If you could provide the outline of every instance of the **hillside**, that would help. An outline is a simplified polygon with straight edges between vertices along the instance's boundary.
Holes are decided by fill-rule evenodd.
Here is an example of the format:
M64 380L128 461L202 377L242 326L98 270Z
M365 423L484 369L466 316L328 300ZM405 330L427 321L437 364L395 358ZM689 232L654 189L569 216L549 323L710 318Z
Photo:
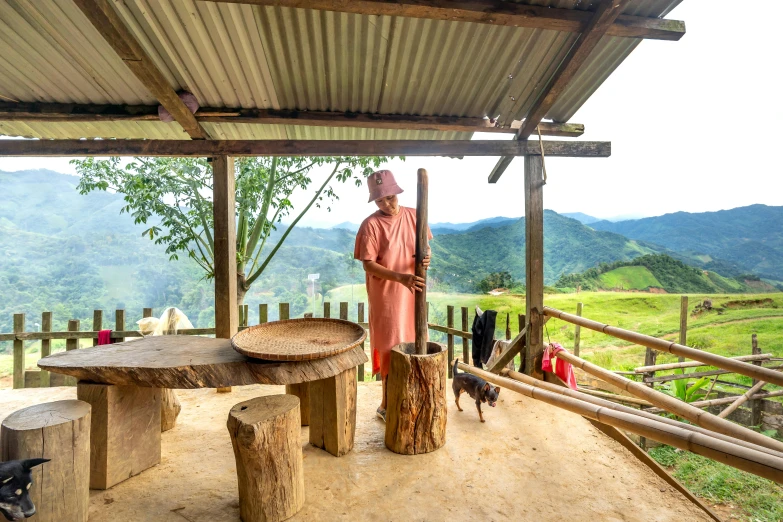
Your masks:
M617 222L599 221L589 225L596 230L609 231L624 235L629 238L657 244L679 253L691 264L695 264L706 269L719 271L724 274L731 271L735 274L749 273L783 282L783 208L763 205L752 205L733 209L715 212L695 213L680 212L644 219Z
M630 261L620 261L610 264L601 264L582 273L563 275L554 286L568 291L578 287L585 290L664 291L668 293L733 293L772 292L779 291L775 287L756 278L749 276L734 278L727 278L713 272L695 268L664 254L653 254L638 257Z

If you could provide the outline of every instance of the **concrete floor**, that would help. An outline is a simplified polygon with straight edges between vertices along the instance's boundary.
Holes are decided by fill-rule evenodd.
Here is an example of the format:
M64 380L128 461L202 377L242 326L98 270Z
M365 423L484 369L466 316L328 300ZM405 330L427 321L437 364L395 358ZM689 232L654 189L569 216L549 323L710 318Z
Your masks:
M464 412L458 412L450 395L447 445L434 453L417 456L400 456L387 451L383 444L383 424L373 414L381 398L378 382L359 384L356 443L352 453L339 459L308 445L308 428L302 428L307 499L303 510L290 520L456 520L631 521L710 520L707 516L623 448L578 416L504 390L496 408L484 408L487 423L479 423L477 412L468 401L462 401ZM234 458L226 427L227 414L232 404L260 395L283 393L283 386L249 386L235 389L231 394L216 394L214 390L177 391L183 406L176 428L163 434L161 464L108 490L91 492L90 520L105 522L145 521L186 522L239 521ZM75 398L75 388L0 390L0 418L22 407L52 400Z

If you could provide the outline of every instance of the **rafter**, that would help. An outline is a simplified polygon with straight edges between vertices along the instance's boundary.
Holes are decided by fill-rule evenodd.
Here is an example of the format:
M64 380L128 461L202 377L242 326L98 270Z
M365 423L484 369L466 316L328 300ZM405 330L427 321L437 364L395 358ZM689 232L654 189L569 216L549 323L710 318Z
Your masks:
M517 121L506 127L498 127L488 119L464 117L403 115L341 112L222 108L205 107L198 110L195 117L198 122L317 126L463 132L478 132L516 134L523 122ZM89 122L116 121L159 121L157 106L141 105L110 105L0 102L0 121ZM543 135L561 137L580 137L584 132L584 125L571 123L544 123L541 128Z
M154 63L121 19L112 6L110 0L73 0L100 34L119 56L131 71L159 102L162 106L168 110L174 118L193 139L205 139L209 137Z
M599 4L588 25L585 30L569 52L547 86L540 94L538 98L529 111L524 123L520 128L516 136L516 140L526 140L532 134L559 97L566 89L602 38L606 34L620 14L630 2L630 0L602 0ZM507 168L513 158L509 157L503 157L498 162L487 180L491 183L495 183Z
M198 156L211 157L224 155L233 156L446 156L450 157L507 155L512 156L540 155L539 143L510 140L327 140L25 140L14 140L0 140L0 156ZM608 157L611 153L611 144L607 142L544 141L546 156L591 157Z
M588 11L535 6L501 0L204 0L219 3L234 3L265 6L277 6L373 15L381 15L468 22L505 26L511 26L572 32L583 32L590 22L593 14ZM685 25L682 21L626 15L620 15L606 33L611 36L668 40L678 40L685 34Z

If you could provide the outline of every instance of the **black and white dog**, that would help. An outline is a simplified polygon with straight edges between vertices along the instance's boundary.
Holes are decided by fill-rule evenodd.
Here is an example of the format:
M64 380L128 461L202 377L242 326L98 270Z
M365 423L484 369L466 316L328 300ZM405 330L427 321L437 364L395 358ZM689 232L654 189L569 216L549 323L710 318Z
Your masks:
M36 511L35 507L29 496L29 490L32 485L32 479L31 468L50 461L50 459L36 458L30 459L4 462L0 463L0 511L8 521L22 520L33 516Z

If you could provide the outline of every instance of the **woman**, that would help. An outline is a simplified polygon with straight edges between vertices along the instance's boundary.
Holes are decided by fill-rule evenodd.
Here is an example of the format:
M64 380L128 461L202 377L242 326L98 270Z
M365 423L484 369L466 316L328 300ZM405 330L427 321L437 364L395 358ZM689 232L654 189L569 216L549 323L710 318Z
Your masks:
M373 374L380 373L382 381L382 402L377 411L378 416L385 421L387 403L386 388L391 348L403 342L413 342L415 338L414 308L415 302L415 292L425 288L425 279L415 276L416 210L400 206L396 196L404 191L397 185L392 173L386 169L371 174L368 178L369 202L375 202L379 210L363 221L357 234L354 255L355 259L362 261L366 276L366 286L368 294ZM425 269L429 266L430 258L429 253L424 260ZM428 230L428 237L433 238Z

